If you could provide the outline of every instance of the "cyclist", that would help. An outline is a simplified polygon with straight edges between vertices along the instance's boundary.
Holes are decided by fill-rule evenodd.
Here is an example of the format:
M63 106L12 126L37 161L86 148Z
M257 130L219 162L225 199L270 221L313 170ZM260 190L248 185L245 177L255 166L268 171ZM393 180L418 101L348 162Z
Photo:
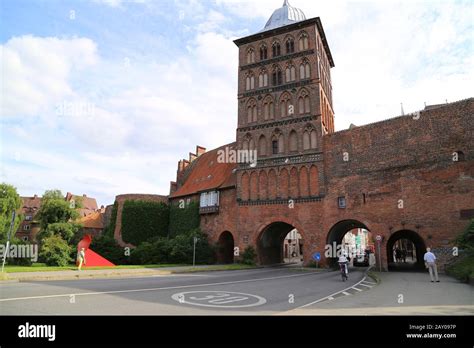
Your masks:
M344 281L348 279L348 265L349 261L346 255L342 253L338 260L340 267L342 279Z

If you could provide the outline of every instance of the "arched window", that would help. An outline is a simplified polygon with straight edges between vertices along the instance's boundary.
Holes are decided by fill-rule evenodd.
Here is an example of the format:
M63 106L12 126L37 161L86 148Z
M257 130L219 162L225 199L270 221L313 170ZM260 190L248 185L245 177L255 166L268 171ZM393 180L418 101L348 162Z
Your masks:
M272 45L272 49L273 57L277 57L281 55L281 50L280 43L277 41L275 41Z
M266 70L262 70L259 75L259 86L260 88L269 86L268 85L268 74Z
M303 134L303 150L309 150L310 148L310 134L308 130L305 130Z
M289 151L294 152L298 150L297 141L297 135L296 131L292 130L290 133L289 138Z
M247 135L245 138L244 136L244 139L242 143L242 149L246 151L249 150L249 140Z
M306 90L302 90L299 97L298 98L298 110L299 114L309 113L310 111L310 101L309 96Z
M250 64L255 62L255 52L253 48L249 48L247 51L247 64Z
M252 137L249 141L249 150L251 151L255 150L255 143Z
M288 93L284 93L281 98L280 101L280 117L284 117L291 116L293 113L293 108L294 108L291 101L291 97Z
M304 61L300 66L300 79L305 79L310 78L310 64L306 61Z
M264 44L260 46L260 60L264 60L267 59L268 56L267 51L267 46Z
M269 96L265 98L263 102L263 107L264 119L266 120L275 118L274 117L274 107L273 98L270 96Z
M278 153L284 153L284 138L282 134L281 133L278 139Z
M258 155L261 156L265 156L266 154L266 147L267 147L266 143L266 139L264 135L263 135L259 137Z
M310 137L311 149L315 149L317 146L317 140L316 131L314 130L312 130L310 134Z
M253 99L251 99L247 104L247 122L249 123L258 121L257 120L257 105L255 100Z
M296 81L296 68L292 65L288 65L286 68L286 82Z
M309 47L309 43L308 34L304 32L300 34L299 41L299 49L300 51L307 50Z
M286 41L286 53L289 54L294 52L295 51L295 47L293 38L288 38Z
M246 89L247 91L255 88L255 78L252 72L249 72L246 77Z
M274 69L272 76L272 85L277 86L277 85L281 85L283 83L282 78L282 74L281 70L277 65Z

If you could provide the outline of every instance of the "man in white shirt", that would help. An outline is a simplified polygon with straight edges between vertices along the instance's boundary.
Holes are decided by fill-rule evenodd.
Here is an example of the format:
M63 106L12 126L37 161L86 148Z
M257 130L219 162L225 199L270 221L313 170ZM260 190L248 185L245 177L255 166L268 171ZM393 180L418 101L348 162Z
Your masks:
M426 267L429 269L430 279L431 277L431 282L435 282L433 281L439 282L437 269L436 262L436 256L432 253L430 248L426 248L427 252L424 255L424 259ZM434 276L433 278L433 274L434 272Z

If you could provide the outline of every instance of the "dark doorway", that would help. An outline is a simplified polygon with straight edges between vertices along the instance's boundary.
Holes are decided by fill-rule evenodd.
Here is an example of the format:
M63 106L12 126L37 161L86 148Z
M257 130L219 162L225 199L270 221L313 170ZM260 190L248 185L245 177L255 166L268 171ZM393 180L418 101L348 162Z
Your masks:
M234 262L234 239L231 233L227 231L220 234L218 241L217 262L223 264L228 264Z
M424 265L423 256L426 251L426 247L424 241L416 232L409 230L400 230L391 235L391 236L387 242L387 254L388 270L392 271L401 270L399 271L416 270L424 270Z

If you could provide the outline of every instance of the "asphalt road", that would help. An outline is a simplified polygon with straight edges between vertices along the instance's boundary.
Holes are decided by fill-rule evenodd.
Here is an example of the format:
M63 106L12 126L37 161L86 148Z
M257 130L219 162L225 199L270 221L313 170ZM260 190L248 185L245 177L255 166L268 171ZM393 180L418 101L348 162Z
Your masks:
M307 305L348 288L359 282L364 276L365 268L352 268L347 282L342 282L339 272L304 271L296 268L265 268L252 270L207 272L136 278L107 279L8 283L0 284L0 315L208 315L243 314L248 315L277 314Z

